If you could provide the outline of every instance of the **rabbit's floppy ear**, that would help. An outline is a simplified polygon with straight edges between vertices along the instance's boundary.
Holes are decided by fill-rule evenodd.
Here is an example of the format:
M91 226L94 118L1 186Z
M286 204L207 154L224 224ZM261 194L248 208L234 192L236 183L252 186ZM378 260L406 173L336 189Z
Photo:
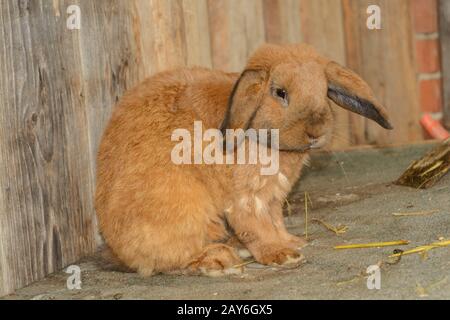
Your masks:
M220 128L225 135L225 129L236 129L240 128L245 130L249 128L260 106L267 80L267 72L262 70L246 69L242 73L236 82L233 88L228 101L228 107Z
M328 97L341 107L375 121L381 126L386 129L393 129L393 128L389 121L386 109L380 104L376 100L368 84L357 75L357 74L335 62L331 61L325 66L325 71L328 82Z

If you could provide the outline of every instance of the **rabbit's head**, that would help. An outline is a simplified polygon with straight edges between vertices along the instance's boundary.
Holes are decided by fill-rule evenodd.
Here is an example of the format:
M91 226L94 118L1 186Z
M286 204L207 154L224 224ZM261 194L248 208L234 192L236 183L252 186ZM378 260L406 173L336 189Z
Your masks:
M386 129L392 129L386 111L376 100L368 84L352 71L317 54L313 48L307 45L265 45L256 51L241 74L232 91L226 115L221 127L223 131L227 129L279 129L279 150L294 151L300 151L320 147L330 138L333 125L333 120L329 98L339 106L373 120Z

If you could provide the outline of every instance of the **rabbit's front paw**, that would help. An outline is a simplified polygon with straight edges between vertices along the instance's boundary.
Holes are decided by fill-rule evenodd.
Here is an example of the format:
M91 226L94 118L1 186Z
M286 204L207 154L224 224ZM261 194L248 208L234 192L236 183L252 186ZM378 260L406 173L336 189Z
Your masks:
M289 235L288 240L290 244L291 244L294 249L300 249L306 246L307 246L308 243L304 238L293 235Z
M254 255L257 261L262 264L269 265L288 265L297 266L304 262L304 256L296 250L290 248L277 245L265 245L259 248L258 253L255 253Z

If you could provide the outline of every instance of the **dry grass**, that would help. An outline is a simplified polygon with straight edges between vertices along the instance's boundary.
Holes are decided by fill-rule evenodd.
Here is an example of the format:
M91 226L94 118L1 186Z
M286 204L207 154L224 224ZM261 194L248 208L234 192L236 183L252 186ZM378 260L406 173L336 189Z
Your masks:
M432 150L423 157L413 162L402 175L394 184L408 186L416 188L428 188L434 186L450 169L450 138Z
M426 216L431 215L439 211L440 210L435 209L433 210L429 210L413 212L397 212L391 214L394 216Z
M347 249L368 248L374 248L390 246L405 245L409 244L410 242L406 240L400 240L396 241L382 242L378 242L359 244L355 244L343 245L335 246L334 249Z
M445 247L450 245L450 240L443 240L445 241L440 241L432 243L428 245L419 246L413 249L394 254L389 256L390 258L417 253L421 254L425 254L429 251L436 248Z
M315 219L311 219L311 221L319 223L329 230L333 232L337 235L340 235L346 232L349 226L343 225L334 226L322 220L314 218Z

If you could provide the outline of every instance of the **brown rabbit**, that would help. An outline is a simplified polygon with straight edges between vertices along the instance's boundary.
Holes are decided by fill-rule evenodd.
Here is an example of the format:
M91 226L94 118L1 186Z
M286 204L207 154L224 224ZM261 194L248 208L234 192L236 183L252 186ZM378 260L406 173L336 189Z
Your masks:
M302 45L265 45L256 51L241 74L232 74L200 68L182 69L160 73L148 79L125 95L119 103L106 130L99 150L96 198L96 208L102 234L115 255L128 267L144 275L182 270L218 275L236 272L233 267L241 262L239 255L245 247L257 261L267 265L299 262L303 257L297 250L306 243L302 239L288 233L284 225L282 213L283 201L298 178L309 149L320 147L330 138L333 125L330 99L340 106L378 122L384 128L391 129L385 109L376 101L369 86L356 74L338 64L318 55L311 46ZM260 175L261 164L175 164L170 157L177 142L172 140L174 129L183 128L193 131L194 121L201 121L203 130L211 128L225 132L225 129L279 129L279 172L273 175ZM223 153L231 151L224 147ZM266 144L263 148L274 146Z

